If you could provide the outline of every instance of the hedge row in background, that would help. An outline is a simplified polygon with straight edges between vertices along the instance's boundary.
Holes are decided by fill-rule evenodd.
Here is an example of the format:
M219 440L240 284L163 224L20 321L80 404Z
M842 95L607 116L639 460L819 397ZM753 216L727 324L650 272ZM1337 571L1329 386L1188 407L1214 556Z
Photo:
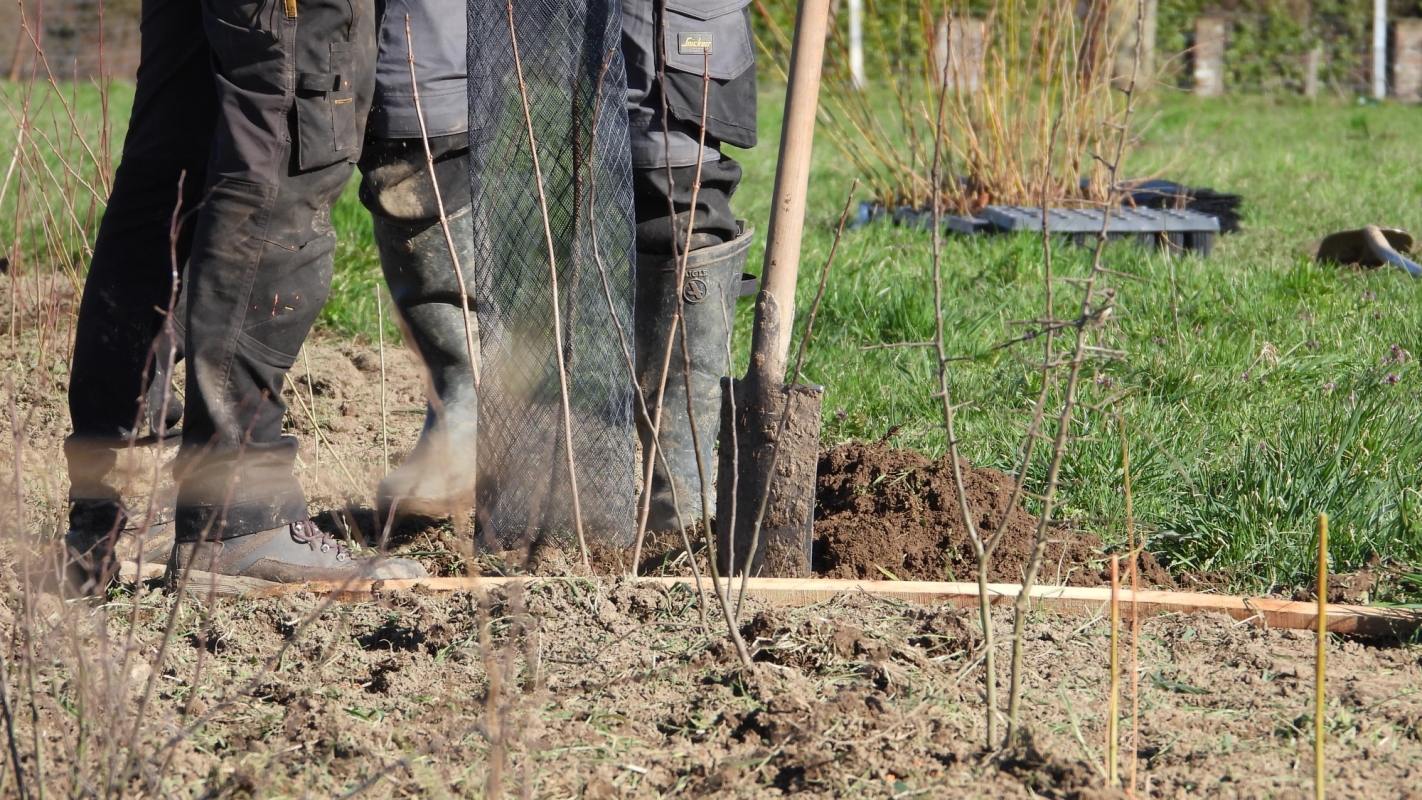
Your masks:
M1297 91L1302 87L1305 56L1317 47L1323 54L1320 77L1323 85L1337 92L1365 91L1370 83L1372 4L1369 0L1157 0L1156 59L1162 84L1184 88L1191 86L1190 52L1196 18L1205 15L1225 15L1230 23L1225 82L1229 90L1252 92ZM911 69L922 62L922 42L910 35L884 43L886 54L865 53L870 73L883 70L885 61L893 68ZM863 0L865 15L876 15L887 29L908 31L912 26L900 24L918 15L919 0ZM758 37L768 42L769 28L764 15L772 16L784 31L792 29L796 0L756 0L753 13ZM1389 0L1389 19L1422 16L1422 0ZM834 0L832 8L840 36L847 38L848 13L846 0ZM967 6L980 13L986 10L989 0L971 0ZM866 39L866 49L878 45ZM1134 0L1112 0L1128 4Z

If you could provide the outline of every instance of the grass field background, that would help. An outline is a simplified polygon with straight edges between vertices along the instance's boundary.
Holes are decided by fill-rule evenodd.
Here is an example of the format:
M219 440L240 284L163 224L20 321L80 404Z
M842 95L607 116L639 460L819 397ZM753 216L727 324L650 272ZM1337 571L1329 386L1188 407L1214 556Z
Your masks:
M1090 397L1127 392L1119 404L1131 457L1135 516L1153 548L1178 569L1215 573L1238 591L1260 591L1307 578L1315 515L1331 513L1334 570L1352 569L1375 557L1394 565L1422 564L1422 379L1410 354L1422 354L1422 284L1397 271L1362 272L1312 264L1307 246L1327 232L1374 222L1422 232L1422 152L1415 146L1418 110L1401 106L1243 97L1209 101L1158 95L1141 110L1124 175L1164 177L1245 195L1244 232L1218 240L1213 257L1172 259L1119 244L1107 248L1108 266L1141 279L1116 282L1121 310L1108 338L1129 357L1090 370ZM939 456L945 449L931 353L923 348L864 350L867 345L930 339L934 331L929 233L881 223L845 234L810 349L806 377L826 386L824 445L880 436L899 425L894 444ZM1020 424L1037 385L1036 345L993 350L1042 312L1042 249L1035 237L948 240L943 250L950 355L972 357L951 366L956 401L969 403L960 416L961 451L977 465L1015 470ZM1088 414L1078 421L1058 514L1115 542L1125 537L1120 434L1111 417ZM382 282L368 221L351 187L332 216L341 236L332 298L318 325L330 334L375 336L375 287ZM823 136L815 152L799 299L802 317L854 175ZM738 153L747 174L734 205L761 232L768 218L782 96L773 86L761 94L761 146ZM1057 250L1057 274L1085 274L1090 252L1063 246ZM119 86L110 97L110 118L122 121L131 91ZM75 94L81 116L97 118L97 92ZM751 308L743 301L738 326L743 366ZM3 122L0 143L14 142L14 123ZM12 242L14 219L7 207L3 233ZM763 239L751 255L758 272ZM399 336L387 314L387 340Z

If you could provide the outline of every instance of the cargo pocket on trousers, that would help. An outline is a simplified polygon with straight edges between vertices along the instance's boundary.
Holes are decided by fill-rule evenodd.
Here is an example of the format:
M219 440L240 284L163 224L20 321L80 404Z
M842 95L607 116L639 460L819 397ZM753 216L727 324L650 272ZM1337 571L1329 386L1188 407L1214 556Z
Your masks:
M739 76L755 63L755 54L747 8L749 0L670 0L666 3L665 50L668 67L700 77L705 74L718 81L729 81Z
M663 41L666 63L664 83L665 94L672 117L694 126L702 125L703 89L706 112L705 126L708 138L742 147L750 147L756 143L755 55L748 4L750 0L667 0ZM704 76L710 76L710 87L704 87Z
M355 94L351 86L354 64L354 44L349 42L330 43L329 72L298 72L295 103L298 121L298 166L303 170L318 168L352 158L359 152L360 128L356 113Z

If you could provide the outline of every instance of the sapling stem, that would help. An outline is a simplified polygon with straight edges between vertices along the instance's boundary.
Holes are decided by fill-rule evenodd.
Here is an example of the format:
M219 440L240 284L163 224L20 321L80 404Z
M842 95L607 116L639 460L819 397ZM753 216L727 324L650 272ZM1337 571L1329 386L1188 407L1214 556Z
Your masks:
M770 478L765 484L757 506L746 563L743 567L740 594L737 604L736 615L738 619L747 589L747 582L755 553L759 547L759 541L769 500L771 483L774 478L782 444L785 438L794 398L794 389L800 379L808 344L812 336L814 323L827 285L827 278L833 264L859 181L855 179L847 197L826 262L821 272L816 294L810 307L787 392L785 405L778 422L774 445L766 471ZM734 562L734 551L730 557Z
M381 416L382 476L388 474L390 463L387 408L386 401L386 390L387 386L383 328L383 307L380 289L377 284L374 289L377 317L378 349L380 373L380 410Z
M564 342L558 282L556 249L551 228L550 213L543 181L543 175L533 125L527 88L523 74L512 0L508 0L506 5L512 53L530 151L549 265L555 343L554 350L558 372L563 428L564 447L569 476L572 511L582 565L586 571L591 568L579 494L573 443L568 374L564 357Z
M934 295L935 334L933 342L937 359L938 395L941 399L942 410L956 501L974 551L979 601L979 621L983 632L985 721L988 747L993 746L997 739L997 707L995 646L991 623L991 600L987 589L988 568L993 548L985 544L976 525L966 492L962 471L955 425L955 409L947 369L949 361L946 346L943 307L943 288L941 258L941 185L940 169L942 157L943 131L948 90L948 62L946 58L942 71L935 126L930 195L932 235L931 252Z
M1124 155L1139 76L1141 51L1138 46L1133 52L1131 77L1123 91L1124 105L1120 123L1115 126L1118 132L1110 158L1096 157L1106 171L1109 181L1103 208L1103 216L1088 276L1081 281L1082 297L1076 322L1071 356L1061 365L1068 367L1062 407L1056 416L1056 426L1042 499L1042 508L1031 555L1021 589L1014 606L1014 612L1008 712L1007 743L1013 743L1018 729L1023 679L1023 642L1026 618L1030 610L1030 595L1045 555L1063 460L1071 438L1071 428L1077 407L1082 368L1088 359L1102 355L1089 342L1091 332L1105 324L1114 307L1114 291L1100 286L1101 279L1110 272L1102 264L1112 209L1120 198L1119 171ZM1142 41L1144 26L1144 0L1136 0L1137 41ZM1043 201L1043 236L1046 240L1046 205ZM1044 375L1053 367L1044 366ZM1034 416L1042 411L1040 407L1034 410ZM1050 313L1047 322L1054 322Z

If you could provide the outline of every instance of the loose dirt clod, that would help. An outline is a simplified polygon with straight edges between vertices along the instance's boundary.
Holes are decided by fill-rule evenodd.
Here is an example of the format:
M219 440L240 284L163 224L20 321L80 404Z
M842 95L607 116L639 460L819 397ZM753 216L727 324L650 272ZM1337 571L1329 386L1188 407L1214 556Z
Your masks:
M951 581L975 581L976 565L969 533L959 508L947 457L935 463L912 450L895 450L876 443L848 443L823 454L820 461L815 538L815 574L828 578ZM989 537L1006 519L1006 530L989 569L990 582L1021 582L1040 520L1021 507L1006 508L1012 492L1012 478L998 471L963 464L967 496L980 536ZM1053 525L1040 580L1046 583L1095 586L1105 583L1103 544L1097 535ZM1145 552L1139 563L1144 585L1175 586L1168 573Z

